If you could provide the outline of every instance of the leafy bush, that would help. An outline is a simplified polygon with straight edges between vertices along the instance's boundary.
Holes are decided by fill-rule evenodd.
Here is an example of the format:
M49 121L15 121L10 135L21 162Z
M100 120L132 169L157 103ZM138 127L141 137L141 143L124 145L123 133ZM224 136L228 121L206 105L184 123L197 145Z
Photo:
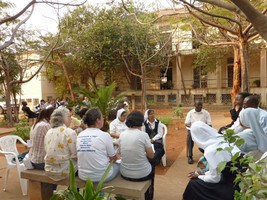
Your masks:
M230 168L232 172L236 172L237 174L236 178L234 181L234 183L239 185L241 192L235 191L235 200L240 200L263 199L267 199L267 168L266 161L256 161L253 156L245 156L241 159L238 159L240 153L236 153L238 154L232 155L232 164ZM232 144L240 146L244 143L244 139L241 138L235 134L233 130L227 129L225 134L222 136L229 145L224 149L231 153L232 148L233 150ZM225 168L226 164L225 162L221 162L217 170L221 171ZM236 167L236 164L239 164L243 166L247 166L247 170L245 171ZM224 150L219 148L218 151Z
M158 117L158 121L159 120L164 124L167 126L171 123L172 119L171 117Z
M16 130L11 134L16 135L20 137L25 141L27 141L30 137L30 132L31 128L28 123L27 119L22 119L24 120L20 120L18 124L16 126Z
M177 115L178 119L183 119L184 117L182 105L180 104L181 105L177 105L173 110L173 111L176 117Z

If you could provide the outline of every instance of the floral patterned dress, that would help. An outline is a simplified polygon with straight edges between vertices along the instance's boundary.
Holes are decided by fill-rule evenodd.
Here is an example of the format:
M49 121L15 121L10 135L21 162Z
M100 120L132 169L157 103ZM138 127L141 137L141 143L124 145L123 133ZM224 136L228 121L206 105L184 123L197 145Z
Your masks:
M77 165L76 162L77 158L76 143L77 139L77 135L75 131L69 128L68 128L64 125L61 126L56 128L54 128L50 129L47 133L45 137L45 142L44 140L46 154L45 159L45 170L47 175L52 179L56 181L58 181L66 178L69 174L69 160L72 159L74 163L75 168L77 169Z

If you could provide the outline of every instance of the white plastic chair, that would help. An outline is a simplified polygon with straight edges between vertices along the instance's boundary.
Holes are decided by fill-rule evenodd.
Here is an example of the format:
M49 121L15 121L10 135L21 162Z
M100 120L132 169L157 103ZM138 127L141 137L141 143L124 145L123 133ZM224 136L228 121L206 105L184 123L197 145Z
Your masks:
M24 165L24 164L19 162L18 157L19 154L16 145L18 139L23 145L27 146L27 144L23 139L18 136L14 135L8 135L0 138L0 153L4 154L7 162L6 169L5 178L4 189L2 190L6 191L7 186L7 182L9 174L9 170L16 167L17 169L19 179L21 187L22 193L23 195L27 195L27 188L28 184L26 179L22 179L20 175L20 172L26 169ZM14 157L16 162L14 163L13 164L12 160Z
M163 131L163 135L162 140L163 146L165 153L163 157L162 158L162 163L165 168L166 166L166 152L167 154L166 147L166 138L168 131L167 126L164 124L162 124L164 130Z

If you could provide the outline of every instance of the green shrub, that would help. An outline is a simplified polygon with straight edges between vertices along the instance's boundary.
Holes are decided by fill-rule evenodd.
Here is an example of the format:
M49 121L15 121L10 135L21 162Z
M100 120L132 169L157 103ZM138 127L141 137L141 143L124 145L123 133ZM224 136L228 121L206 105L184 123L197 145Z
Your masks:
M177 115L178 119L183 119L184 117L182 105L180 104L181 105L177 105L173 110L173 111L176 117Z
M30 133L31 127L29 125L27 120L25 119L26 120L22 119L24 120L20 120L18 124L16 126L16 130L11 134L16 135L20 137L25 141L27 141L30 137Z
M232 164L230 168L232 172L236 172L237 174L236 179L235 177L234 183L240 187L240 192L235 191L235 200L240 200L263 199L267 199L267 183L266 185L267 180L266 161L256 161L253 156L245 156L241 159L238 159L239 153L234 154L236 155L232 155ZM226 150L230 153L233 148L232 144L240 146L244 143L244 139L241 138L235 134L233 130L227 129L225 134L222 136L227 142L228 146L223 149ZM218 170L221 171L225 168L227 162L223 162L218 165ZM247 170L241 170L236 167L236 164L240 164L243 166L247 166ZM217 150L219 151L224 150L219 148Z
M158 117L158 121L159 120L164 124L167 126L171 123L172 119L171 117Z

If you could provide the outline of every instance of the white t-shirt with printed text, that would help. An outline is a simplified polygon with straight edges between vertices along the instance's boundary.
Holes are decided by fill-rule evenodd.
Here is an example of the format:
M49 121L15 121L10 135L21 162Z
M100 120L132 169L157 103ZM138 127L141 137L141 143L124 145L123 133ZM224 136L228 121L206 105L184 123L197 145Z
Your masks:
M89 178L94 182L99 182L108 166L110 162L109 157L113 157L116 154L113 146L113 142L112 138L108 133L104 132L97 128L88 128L83 131L78 135L77 140L77 146L78 168L78 175L80 179L85 180ZM113 168L110 169L109 175L113 173Z

